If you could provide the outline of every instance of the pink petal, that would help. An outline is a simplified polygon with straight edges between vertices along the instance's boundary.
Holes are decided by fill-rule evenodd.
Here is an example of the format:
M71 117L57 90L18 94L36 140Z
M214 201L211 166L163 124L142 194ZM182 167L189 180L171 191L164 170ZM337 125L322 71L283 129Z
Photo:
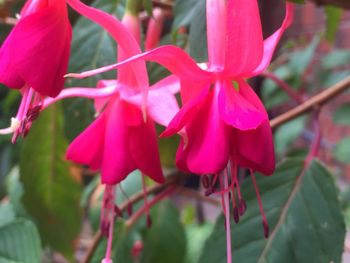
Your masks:
M88 77L108 71L117 69L121 66L141 60L145 60L159 63L165 67L175 75L181 78L197 81L196 80L200 81L204 79L209 79L213 76L210 73L200 69L193 60L186 52L179 48L175 46L168 45L160 47L151 51L136 55L122 62L99 68L94 70L88 71L81 73L71 73L66 75L67 77L82 78Z
M254 69L253 75L257 75L264 71L269 65L271 61L274 52L285 30L291 25L293 21L294 11L294 5L291 3L287 3L286 6L286 15L284 20L280 28L264 41L264 52L262 60L260 64L255 70Z
M243 131L235 130L233 136L235 139L233 143L233 147L236 151L233 155L234 160L236 160L239 166L252 169L256 171L260 172L266 175L270 175L274 172L275 166L275 162L274 147L272 133L268 120L265 120L257 129L248 131Z
M166 129L161 135L161 137L165 137L170 136L180 131L187 124L197 115L200 108L205 101L207 96L208 96L210 85L207 84L202 90L202 92L196 97L191 100L188 101L175 116L171 121Z
M64 81L63 77L67 70L70 51L71 33L71 28L68 19L66 5L60 1L56 1L51 6L40 11L31 14L21 19L10 34L10 41L2 48L7 48L0 53L5 56L5 61L10 60L10 69L3 71L4 64L1 62L0 69L3 75L8 74L8 70L15 70L17 73L10 73L8 78L5 77L5 84L14 84L18 85L18 80L14 83L14 75L20 76L31 87L42 95L55 97L63 87ZM4 52L9 52L9 54L4 55ZM2 82L2 76L0 76L0 81Z
M180 167L187 167L192 173L201 174L216 173L222 171L228 162L230 141L230 129L220 118L218 107L218 95L219 91L217 87L208 94L204 103L190 122L186 126L186 133L188 137L188 141L183 144L183 148L178 150L177 157L177 162Z
M227 5L226 1L216 0L207 0L206 6L207 14L207 34L208 48L209 66L212 71L222 71L224 67L225 63L226 40L227 34Z
M130 133L130 137L129 141L130 145L130 151L133 159L138 169L142 170L142 173L148 176L158 183L164 183L164 177L162 172L158 149L157 136L154 124L151 120L148 119L147 123L143 123L138 126L130 127L129 131Z
M12 31L3 44L0 50L0 83L1 83L13 89L18 89L22 88L25 84L25 80L20 76L18 74L16 70L15 66L12 62L9 50L12 44L13 33Z
M125 56L128 57L141 53L139 45L135 39L125 26L117 19L113 16L101 10L88 6L84 4L78 0L67 0L68 4L79 13L85 16L101 26L111 34L111 35L123 50ZM145 65L143 61L138 61L133 64L132 70L137 81L139 87L143 95L144 104L146 100L148 89L148 78L147 71ZM93 75L100 73L102 73L98 70L92 70Z
M226 69L230 74L232 76L239 76L246 75L253 71L259 64L262 58L263 52L263 40L260 17L257 0L228 0L227 31Z
M103 152L102 173L102 183L107 184L115 184L120 182L127 177L127 175L137 168L132 158L132 157L129 145L129 130L126 123L129 115L128 108L123 101L117 99L110 102L109 107L105 110L108 114L108 118L106 122L106 127L105 140Z
M97 170L101 168L103 156L103 147L104 143L105 131L106 115L102 114L85 130L76 138L73 141L69 146L66 154L66 158L77 163L87 165L93 170Z
M246 83L243 80L238 82L239 87L239 91L228 81L218 82L217 80L216 85L220 88L219 101L219 107L220 115L223 121L228 124L240 130L248 130L257 128L263 121L267 119L267 115L265 111L256 106L256 102L260 101L256 95Z
M115 92L113 93L116 93L119 89L120 85L118 85L118 81L116 80L102 80L98 81L95 91L100 91L112 88L113 86ZM94 97L94 103L95 111L97 114L101 112L103 112L102 111L109 100L109 97L111 96L104 96L102 97Z
M149 92L147 100L147 112L150 117L156 122L166 127L179 110L178 104L173 92L179 90L180 86L179 79L175 76L169 76L152 86ZM124 99L140 108L142 102L140 94L135 96L128 97Z

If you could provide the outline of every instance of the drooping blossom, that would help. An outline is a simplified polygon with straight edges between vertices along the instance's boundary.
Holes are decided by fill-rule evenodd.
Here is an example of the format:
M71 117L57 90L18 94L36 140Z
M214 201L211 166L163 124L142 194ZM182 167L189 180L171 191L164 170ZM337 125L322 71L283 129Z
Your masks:
M207 0L207 19L208 63L199 66L182 50L173 46L164 46L137 56L120 63L78 74L69 74L75 77L85 77L123 66L133 61L146 60L157 62L168 69L181 80L181 97L183 105L181 109L171 121L163 135L168 136L178 133L182 135L182 139L177 154L177 166L183 170L202 175L203 183L207 189L207 194L214 193L217 184L221 189L223 210L226 218L227 244L227 260L231 262L230 218L229 196L232 196L233 213L236 223L247 207L241 195L237 171L238 167L248 168L251 172L251 176L255 188L263 219L265 236L268 236L268 228L254 174L255 170L271 176L275 168L274 150L272 135L267 113L259 98L247 83L247 79L257 75L267 68L272 58L273 53L284 31L292 23L293 9L293 4L286 3L286 16L280 28L264 41L263 39L258 5L256 0Z
M65 0L28 0L22 9L20 13L18 21L9 35L2 45L0 51L0 82L12 89L19 89L23 97L16 117L12 119L11 127L6 129L0 130L0 134L14 133L13 140L14 142L19 134L24 135L29 129L32 121L36 118L40 110L40 106L43 96L55 97L62 90L64 83L64 76L67 72L72 32L68 17L67 8Z
M149 88L145 61L137 64L131 64L118 71L118 80L103 80L99 82L96 89L82 88L72 88L63 90L56 98L44 100L44 108L58 100L68 97L87 97L95 99L95 108L98 116L94 122L76 138L68 147L66 158L75 162L87 165L93 170L101 170L101 182L106 185L101 214L101 231L109 238L105 257L103 262L111 262L111 250L113 235L113 228L115 216L120 214L120 210L115 204L115 186L127 177L132 171L138 169L142 172L143 186L145 188L144 174L160 184L164 181L158 150L157 136L154 121L166 126L178 110L177 102L173 94L179 90L179 83L178 78L173 76L166 78ZM140 38L140 22L138 17L126 12L121 24L116 18L99 10L87 6L76 0L69 0L68 3L81 14L98 23L108 30L114 39L118 41L120 37L124 40L118 44L118 60L122 61L131 55L142 53L139 46ZM147 89L147 98L146 105L144 105L144 93ZM139 87L140 83L147 87ZM147 207L147 197L144 203Z

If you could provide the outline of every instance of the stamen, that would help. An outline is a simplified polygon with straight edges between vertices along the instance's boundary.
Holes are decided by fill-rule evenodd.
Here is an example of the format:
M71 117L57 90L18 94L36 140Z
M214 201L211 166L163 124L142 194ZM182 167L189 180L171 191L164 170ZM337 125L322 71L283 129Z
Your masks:
M146 186L145 176L142 174L141 173L142 179L142 185L144 197L144 201L145 211L147 219L147 226L151 228L152 222L150 215L150 207L148 202L148 198Z
M255 178L254 173L251 169L250 171L251 177L252 179L256 194L260 209L260 210L262 217L262 222L264 230L264 234L265 238L268 238L269 234L269 228L268 224L264 211L260 195L257 183Z
M112 245L114 228L115 212L115 207L114 203L115 197L115 186L113 185L106 185L104 194L103 199L103 204L101 214L101 220L100 224L102 233L107 232L108 239L107 244L106 254L104 260L103 258L102 263L112 263L111 257Z
M205 174L205 175L202 176L201 179L202 184L205 189L209 189L209 187L211 187L210 181L211 181L209 176Z
M124 197L124 198L128 200L127 207L127 211L129 218L132 214L133 210L132 204L127 194L124 190L122 186L120 185L122 184L119 184L119 188Z
M230 217L230 213L229 194L224 192L222 193L223 207L224 209L222 210L226 211L225 216L226 240L227 238L226 246L227 244L226 250L227 248L227 263L232 263L231 246L231 234ZM224 186L226 188L228 188L229 184L228 183L228 173L226 168L223 172Z

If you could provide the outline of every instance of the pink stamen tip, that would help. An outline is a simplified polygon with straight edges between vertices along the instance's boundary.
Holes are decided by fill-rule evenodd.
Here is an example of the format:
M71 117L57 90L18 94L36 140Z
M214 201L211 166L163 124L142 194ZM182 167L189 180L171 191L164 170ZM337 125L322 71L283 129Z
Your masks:
M152 219L150 215L148 213L146 221L147 223L147 227L150 228L152 227Z
M119 217L122 217L122 212L118 206L114 205L114 210L115 214Z
M234 212L232 212L234 220L236 224L238 223L240 218L239 217L239 209L236 207L234 207L232 211Z
M129 202L127 205L127 211L129 218L133 213L133 208L132 203Z
M269 236L269 226L267 222L268 221L263 221L262 224L263 222L264 233L264 237L267 239Z
M212 188L210 188L206 190L204 194L206 195L204 196L209 196L214 193L214 189Z
M209 189L210 185L211 187L210 183L210 179L208 175L203 175L201 178L202 184L205 189Z
M239 215L242 216L246 211L247 207L246 203L244 199L240 199L242 200L239 200L239 205L238 207L239 211Z

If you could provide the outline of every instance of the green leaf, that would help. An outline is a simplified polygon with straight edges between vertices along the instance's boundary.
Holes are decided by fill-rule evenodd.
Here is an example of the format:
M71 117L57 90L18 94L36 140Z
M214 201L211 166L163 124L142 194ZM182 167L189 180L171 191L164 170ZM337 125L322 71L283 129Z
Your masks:
M322 67L327 70L330 70L336 68L334 67L339 67L348 65L350 58L350 51L346 50L335 50L330 53L322 58Z
M0 227L0 262L7 263L12 263L16 262L25 263L36 263L41 262L41 254L42 256L41 243L40 238L37 230L34 224L27 220L19 219L11 223Z
M317 160L312 161L310 165L304 172L303 178L301 176L305 159L297 159L289 159L279 165L274 175L269 177L257 175L257 182L259 186L264 208L270 228L270 239L264 239L259 208L252 182L248 177L242 184L243 195L247 202L247 213L241 217L241 221L236 225L231 225L233 262L257 263L275 263L316 262L320 263L341 262L345 233L345 226L337 191L331 173ZM201 263L226 263L226 255L225 251L226 243L224 224L224 217L220 216L212 233L206 242L199 261Z
M21 154L20 170L21 174L21 178L25 191L23 199L25 207L30 215L33 216L38 225L43 241L66 255L72 255L73 251L73 241L76 237L80 229L81 217L81 212L79 208L79 200L81 192L81 185L71 176L68 163L65 159L65 152L67 147L67 143L63 133L63 125L62 110L59 104L55 104L43 112L37 121L33 123L31 130L25 140Z
M311 62L315 52L317 48L320 41L320 37L319 36L315 36L310 44L304 49L303 50L294 52L290 54L290 60L289 64L292 70L298 75L299 75L303 74Z
M289 150L290 150L290 147L296 139L301 133L304 130L305 126L305 118L306 117L302 116L288 122L284 124L278 128L275 132L274 136L275 148L276 155L279 156L285 153Z
M15 220L16 215L12 204L7 202L3 203L0 203L0 227L10 223Z
M186 241L185 231L182 224L180 223L179 214L176 208L168 201L160 203L151 210L152 223L152 227L146 232L144 242L144 247L141 259L141 263L181 263L185 261Z
M186 251L186 258L185 262L187 263L191 263L198 262L198 260L206 240L212 232L214 225L212 224L206 223L208 224L198 225L200 226L196 225L187 226L186 229L187 245L188 247Z
M330 6L326 6L328 7L325 7L325 11L327 19L326 26L326 38L329 42L333 43L334 42L340 21L342 13L343 12L341 8L334 7Z
M342 125L350 125L350 103L347 103L343 104L339 107L337 109L333 117L333 121L337 124Z
M98 25L83 17L80 17L74 27L73 35L72 48L69 70L71 72L80 72L111 64L116 62L117 55L116 50L116 44L109 34ZM91 101L84 98L75 98L73 99L68 99L64 101L65 124L65 131L70 141L74 138L85 128L90 124L94 116L94 109ZM116 79L116 71L111 71L106 73L101 74L81 80L68 79L66 83L68 86L95 87L98 80L105 79ZM114 16L121 17L124 11L123 6L116 1L104 0L96 0L92 6L103 10Z
M17 166L13 168L9 174L6 179L6 190L10 200L12 206L13 206L14 210L17 215L26 215L26 213L21 200L24 193L24 191L23 186L20 180L19 167Z
M203 62L207 61L207 49L206 26L206 0L176 0L174 7L174 14L173 31L176 32L179 27L184 26L189 26L189 51L191 56L198 62Z
M341 141L337 143L334 149L333 153L336 159L342 162L346 163L350 163L350 137L346 137L341 140Z

